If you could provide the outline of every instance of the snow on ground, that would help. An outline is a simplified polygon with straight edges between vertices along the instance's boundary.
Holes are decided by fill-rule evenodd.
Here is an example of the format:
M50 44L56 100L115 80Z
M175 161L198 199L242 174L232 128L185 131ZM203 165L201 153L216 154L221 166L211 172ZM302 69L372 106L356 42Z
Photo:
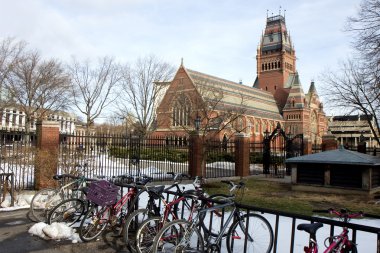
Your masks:
M22 193L16 194L15 198L15 202L13 207L11 207L11 198L9 194L6 197L3 202L0 203L0 212L3 211L9 211L27 208L31 207L30 206L30 204L34 195L34 192L29 192L27 193Z
M72 228L63 223L59 223L55 222L50 225L47 224L43 222L40 222L35 224L27 231L32 235L34 235L46 240L64 240L62 239L70 240L74 243L76 243L80 241L79 235L74 231L76 230Z

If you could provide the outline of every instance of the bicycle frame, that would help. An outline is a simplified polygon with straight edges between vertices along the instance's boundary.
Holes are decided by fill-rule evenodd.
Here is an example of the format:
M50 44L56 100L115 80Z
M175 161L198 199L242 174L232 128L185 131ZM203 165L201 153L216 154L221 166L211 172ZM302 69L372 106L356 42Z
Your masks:
M117 215L121 212L122 208L125 204L128 201L132 199L136 196L137 192L137 191L136 187L133 187L128 190L127 194L125 194L112 206L110 206L110 207L112 211L112 215Z
M339 250L333 252L341 252L343 246L348 245L349 242L348 237L348 229L345 227L344 226L342 233L337 236L333 237L335 238L328 248L323 252L326 253L332 252L332 250Z

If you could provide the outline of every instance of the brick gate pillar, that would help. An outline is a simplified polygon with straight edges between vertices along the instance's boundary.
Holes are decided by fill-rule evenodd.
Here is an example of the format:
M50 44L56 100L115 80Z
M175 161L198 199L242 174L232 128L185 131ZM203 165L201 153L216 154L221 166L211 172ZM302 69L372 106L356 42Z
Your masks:
M328 133L322 137L322 151L334 150L338 148L338 143L335 137L335 136L330 133Z
M305 137L303 141L304 145L303 143L303 155L313 154L312 153L312 144L311 140L307 137Z
M202 166L204 166L204 164L202 164L203 158L203 136L202 136L198 133L194 133L190 135L189 150L189 168L188 168L190 176L193 177L197 176L201 176L205 177L207 175L202 175Z
M250 152L249 147L250 143L249 142L249 138L246 134L242 133L239 133L235 134L235 176L243 177L248 176L249 176L249 164L250 166L249 159Z
M35 160L35 187L37 190L49 187L54 187L56 183L52 178L57 172L58 162L59 135L59 123L51 121L38 121L36 125L37 141L37 152Z

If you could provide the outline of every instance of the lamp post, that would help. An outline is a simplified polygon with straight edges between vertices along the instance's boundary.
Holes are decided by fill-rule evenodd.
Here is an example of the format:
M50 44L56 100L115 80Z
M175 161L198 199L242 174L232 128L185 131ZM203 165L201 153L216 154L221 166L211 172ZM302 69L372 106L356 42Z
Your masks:
M195 129L197 133L198 133L200 129L201 119L199 115L197 115L197 116L194 123L195 123Z

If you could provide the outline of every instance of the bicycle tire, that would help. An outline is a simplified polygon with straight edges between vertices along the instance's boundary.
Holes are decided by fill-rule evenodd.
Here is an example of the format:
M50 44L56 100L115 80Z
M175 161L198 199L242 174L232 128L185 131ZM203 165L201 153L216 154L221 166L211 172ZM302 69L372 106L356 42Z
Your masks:
M50 211L53 208L64 199L62 197L60 194L58 189L48 188L39 191L34 195L31 202L30 209L31 216L36 220L33 221L42 222L46 222Z
M63 222L67 223L68 226L71 226L78 222L84 214L85 210L85 204L83 200L75 198L71 199L68 199L64 200L57 205L49 212L48 219L48 224L52 224L54 222Z
M243 215L241 219L235 220L230 229L228 233L226 244L227 244L227 250L229 253L236 252L242 253L243 252L265 252L270 253L273 246L273 232L272 228L267 219L260 215L252 213ZM252 242L248 242L249 238L245 236L252 237ZM247 223L247 217L248 219L248 230L245 226ZM244 222L244 228L242 227L240 222ZM247 240L247 247L245 251L245 242Z
M141 224L137 231L136 236L136 252L141 253L145 253L152 252L153 243L155 239L155 237L162 226L162 218L160 217L152 217L141 223Z
M214 237L217 237L220 233L220 231L223 225L222 222L224 222L222 214L223 214L223 210L222 209L218 209L214 211L210 211L206 212L200 216L199 222L205 234L210 235ZM209 199L212 199L221 201L225 199L229 198L229 196L224 194L214 194L209 197ZM205 209L213 206L215 202L207 202L202 205L202 209ZM227 235L229 229L226 229L224 234L223 237ZM215 203L216 206L219 203Z
M108 207L103 207L95 205L94 204L84 216L81 222L79 229L79 236L82 241L87 242L93 240L99 236L104 230L109 222L110 214L110 208Z
M136 236L137 230L143 221L147 220L148 218L153 216L153 214L147 209L138 209L127 216L127 218L124 224L123 235L123 240L128 248L131 252L136 252Z
M160 252L196 252L201 253L205 252L204 249L204 241L202 236L199 230L194 227L192 231L189 231L189 226L191 226L191 223L185 220L177 220L166 223L162 228L157 234L153 244L152 252L162 253ZM185 245L178 245L183 244Z
M350 246L351 244L350 249L343 249L343 252L346 253L355 253L359 252L357 250L356 244L352 241L350 240L349 242Z

